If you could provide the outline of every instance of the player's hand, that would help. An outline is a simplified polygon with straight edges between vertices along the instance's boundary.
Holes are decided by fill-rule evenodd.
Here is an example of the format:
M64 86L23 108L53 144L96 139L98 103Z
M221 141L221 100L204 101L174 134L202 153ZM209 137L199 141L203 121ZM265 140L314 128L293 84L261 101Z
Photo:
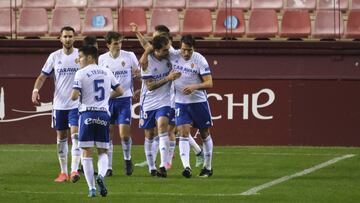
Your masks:
M167 80L172 81L176 80L177 79L181 76L181 72L179 72L172 70L167 77Z
M187 95L191 95L189 94L193 93L193 91L197 89L196 86L197 85L188 85L187 87L186 85L182 91L183 91L183 94Z
M132 22L130 24L131 30L132 32L137 33L138 31L138 25L136 23Z
M33 91L32 96L32 100L33 104L37 105L35 106L40 106L40 95L38 91Z

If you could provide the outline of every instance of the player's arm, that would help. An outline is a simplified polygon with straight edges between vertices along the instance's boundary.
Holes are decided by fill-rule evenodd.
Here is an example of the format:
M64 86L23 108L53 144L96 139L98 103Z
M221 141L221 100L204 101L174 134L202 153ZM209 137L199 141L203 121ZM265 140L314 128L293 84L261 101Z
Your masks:
M184 88L183 91L184 94L191 94L193 91L198 90L204 90L209 89L213 87L213 83L212 76L209 74L207 75L202 76L202 83L189 85Z
M138 30L138 28L137 24L136 24L132 22L131 24L130 22L131 29L134 34L135 32L135 34L141 45L145 50L148 46L150 46L149 42L145 38Z
M181 73L176 71L171 71L168 75L160 80L154 80L153 78L145 79L145 83L148 89L151 91L156 89L167 83L167 82L175 80L181 76Z
M120 96L123 95L124 92L123 88L119 87L121 86L120 85L116 86L113 90L112 92L111 90L110 97L111 98L115 98Z
M35 82L34 87L32 93L32 101L35 105L39 106L40 104L40 96L39 91L45 82L48 76L46 74L42 73L37 77L37 78Z
M80 97L80 90L78 89L73 89L71 95L71 100L75 101L79 99L78 98Z
M147 48L146 48L144 52L139 61L140 66L142 70L146 70L148 66L148 57L150 53L151 53L153 49L152 50L152 46Z

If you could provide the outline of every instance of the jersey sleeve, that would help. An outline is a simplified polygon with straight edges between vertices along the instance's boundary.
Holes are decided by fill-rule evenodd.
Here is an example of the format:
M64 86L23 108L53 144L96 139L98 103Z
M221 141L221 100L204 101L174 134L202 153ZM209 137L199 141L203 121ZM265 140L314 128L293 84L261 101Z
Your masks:
M113 71L108 70L109 75L110 75L111 87L114 91L118 86L120 86L119 82L117 80L112 72Z
M100 68L104 68L104 60L105 62L104 57L105 59L104 55L100 55L98 59L98 65Z
M73 89L81 90L82 88L81 75L80 71L77 71L75 75L73 86Z
M134 53L132 51L130 54L131 64L131 68L132 70L139 69L139 63Z
M54 56L56 55L53 53L51 54L50 54L46 62L43 67L41 72L46 75L48 76L51 75L54 70L55 58Z
M151 70L148 66L145 70L141 69L141 78L147 80L145 79L149 79L153 78L153 75ZM150 65L150 63L151 57L149 54L148 59Z
M207 60L203 56L199 54L197 59L198 61L198 63L200 71L200 75L203 76L207 75L211 75L211 73Z

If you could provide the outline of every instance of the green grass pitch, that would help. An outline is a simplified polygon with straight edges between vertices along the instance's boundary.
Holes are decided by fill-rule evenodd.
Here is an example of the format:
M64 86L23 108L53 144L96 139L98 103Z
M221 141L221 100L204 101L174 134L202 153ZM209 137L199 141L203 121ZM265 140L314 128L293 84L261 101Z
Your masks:
M182 167L177 148L172 170L168 170L168 178L150 177L147 168L136 167L132 176L128 177L124 175L122 150L119 146L115 147L113 164L114 176L105 179L109 191L108 196L104 198L100 196L91 199L87 197L88 189L83 175L78 183L57 183L53 181L58 173L59 169L55 145L0 145L0 202L85 202L157 202L247 202L342 202L360 202L360 148L300 147L245 147L241 146L235 147L214 147L213 162L214 175L206 179L197 177L200 169L194 167L195 158L192 152L191 161L194 176L189 180L181 176ZM289 176L346 154L354 154L355 156L337 162L308 174L285 181L262 190L257 195L244 196L240 194L252 188L285 176ZM143 146L133 146L132 155L134 163L145 160ZM96 169L96 159L93 165Z

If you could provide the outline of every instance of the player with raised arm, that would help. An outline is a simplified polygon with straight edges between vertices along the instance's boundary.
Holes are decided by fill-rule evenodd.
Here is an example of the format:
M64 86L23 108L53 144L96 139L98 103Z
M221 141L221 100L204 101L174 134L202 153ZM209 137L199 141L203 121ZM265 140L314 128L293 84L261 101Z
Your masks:
M213 87L211 72L208 64L205 58L199 53L194 51L195 39L190 35L185 35L180 39L181 46L180 53L172 54L170 56L174 71L181 72L181 77L177 80L174 81L175 91L175 108L176 124L180 133L179 146L181 160L183 164L184 170L181 174L187 178L191 178L192 174L189 162L189 135L191 127L198 128L202 139L205 158L204 166L199 175L201 177L210 177L213 173L211 162L212 158L213 142L210 133L210 128L212 124L210 109L208 103L206 90Z
M112 176L112 160L113 148L112 139L116 131L119 131L125 164L125 173L130 176L133 172L133 166L131 158L131 148L132 142L130 129L131 121L131 111L133 91L133 75L141 73L138 67L138 61L134 53L132 52L121 50L122 37L119 33L110 31L106 34L105 39L109 51L103 54L99 58L99 67L108 69L112 71L124 90L124 94L116 98L110 99L109 103L111 116L110 125L110 147L108 152L109 158L109 167L106 176Z
M152 144L155 133L154 129L156 126L159 137L159 145L161 162L157 176L162 177L166 177L167 175L165 165L166 167L168 150L167 144L169 139L168 134L168 129L169 117L171 112L170 89L171 84L170 81L173 81L180 77L180 73L172 71L171 65L168 59L168 57L170 46L170 41L166 36L160 35L154 37L152 47L149 46L145 51L140 60L141 70L141 75L143 80L141 93L140 104L141 105L139 126L145 130L145 140L144 147L150 173L154 176L156 172L155 161L153 158Z
M41 74L37 77L32 94L32 102L36 105L40 105L40 96L39 92L48 77L53 73L55 89L53 101L52 126L56 130L57 136L57 143L58 155L61 171L59 175L55 180L55 182L64 182L69 179L67 166L68 148L68 136L71 135L72 143L72 147L71 152L72 156L71 167L71 173L70 177L72 182L77 182L80 178L78 171L81 153L78 144L78 110L79 100L72 101L69 97L71 91L74 78L76 71L81 67L75 62L78 55L78 50L73 47L75 31L72 27L62 27L60 34L60 40L62 44L62 48L50 54L45 64L42 69Z
M76 101L79 97L81 103L79 108L80 116L79 122L80 126L79 131L79 147L81 147L83 151L82 160L85 176L89 189L89 197L96 197L96 191L93 165L92 152L94 145L97 149L98 153L98 171L99 173L96 179L99 189L100 195L104 197L106 196L108 192L104 180L108 166L108 159L107 150L109 147L109 121L110 117L109 108L109 98L114 98L123 94L123 90L111 71L108 69L99 68L96 64L97 56L97 48L90 46L79 48L79 61L81 68L80 70L76 72L73 85L73 89L71 93L71 100ZM114 91L110 91L112 87Z

